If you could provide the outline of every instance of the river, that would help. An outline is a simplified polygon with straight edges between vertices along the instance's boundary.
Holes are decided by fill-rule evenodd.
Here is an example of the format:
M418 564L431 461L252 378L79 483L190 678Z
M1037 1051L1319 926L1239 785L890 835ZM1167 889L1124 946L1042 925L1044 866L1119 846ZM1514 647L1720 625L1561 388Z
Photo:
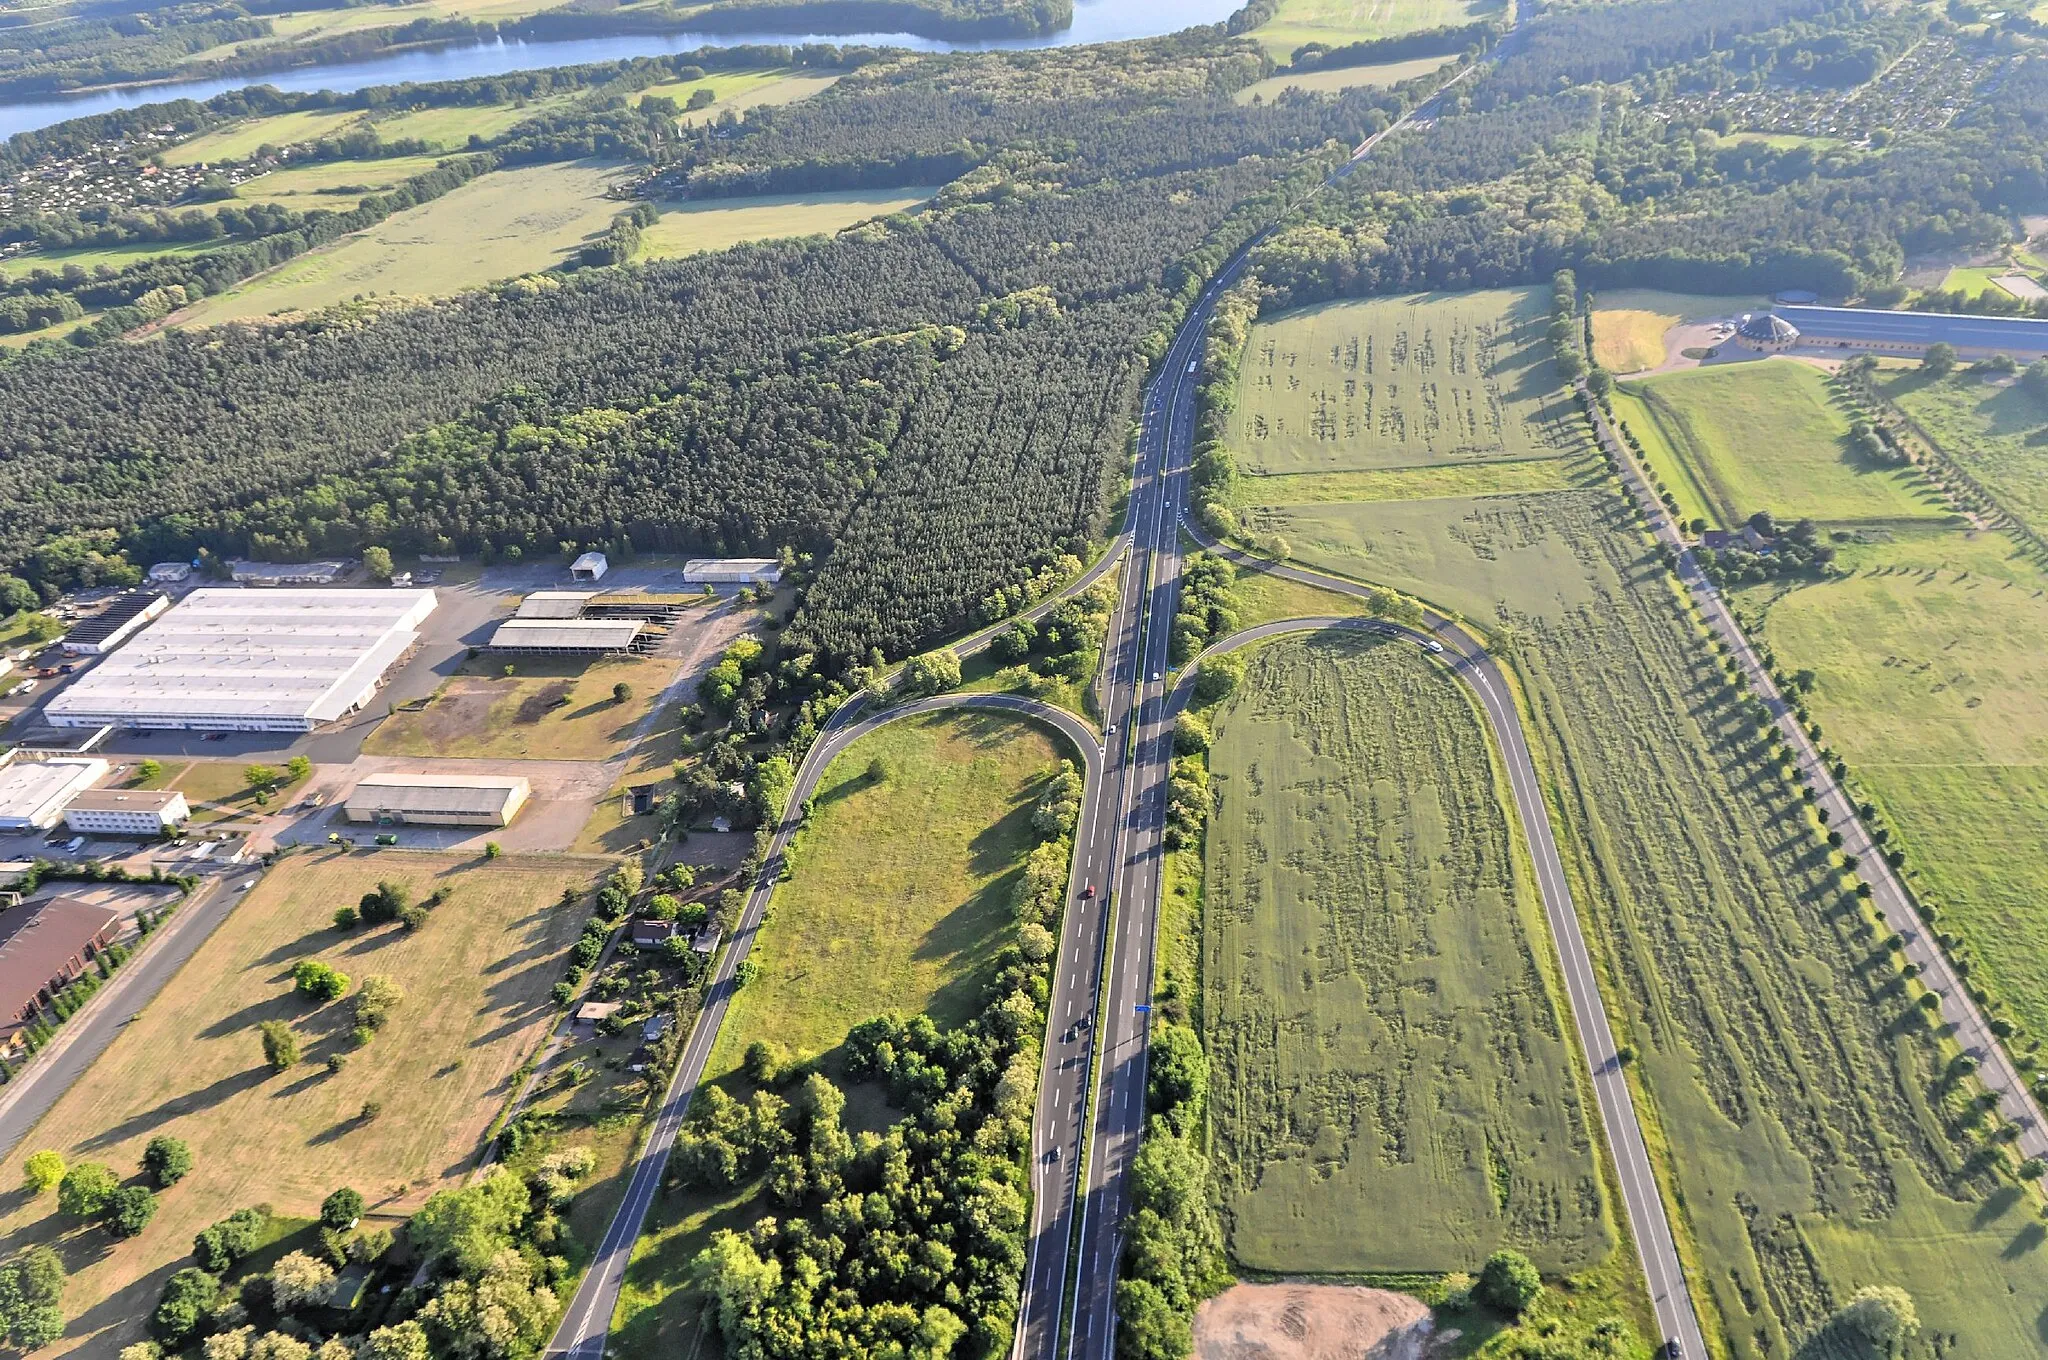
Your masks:
M1061 32L1029 38L963 42L935 40L903 33L819 34L765 33L741 34L640 34L553 41L499 40L403 52L356 62L302 67L259 76L184 81L99 90L76 95L0 105L0 138L83 116L178 99L204 100L226 91L262 84L293 92L325 89L346 92L377 85L455 80L519 71L677 53L704 47L825 42L846 45L894 46L923 51L1018 49L1086 44L1149 37L1224 20L1242 0L1076 0L1073 25Z

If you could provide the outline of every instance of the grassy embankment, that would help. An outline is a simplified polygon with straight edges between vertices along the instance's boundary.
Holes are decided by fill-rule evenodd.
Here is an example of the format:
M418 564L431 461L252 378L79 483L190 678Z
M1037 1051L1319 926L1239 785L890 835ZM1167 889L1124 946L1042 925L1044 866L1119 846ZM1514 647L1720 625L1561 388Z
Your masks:
M1291 506L1261 516L1316 563L1435 599L1509 635L1537 750L1553 783L1563 846L1601 966L1611 1015L1638 1053L1633 1069L1649 1139L1711 1329L1740 1357L1821 1354L1832 1345L1828 1316L1863 1284L1897 1283L1915 1295L1923 1323L1955 1353L2048 1354L2035 1317L2048 1274L2030 1199L1997 1186L1981 1169L1999 1157L1988 1128L1963 1112L1964 1090L1945 1074L1953 1050L1915 1021L1912 997L1795 796L1622 502L1586 460L1573 460L1574 490L1318 507L1320 536L1305 534ZM1378 332L1401 303L1352 304L1360 337Z
M750 957L761 969L732 1005L705 1073L708 1081L735 1083L745 1049L756 1039L824 1058L824 1071L837 1076L833 1055L851 1026L884 1011L929 1013L940 1025L958 1024L975 1013L987 964L1012 931L1011 886L1031 845L1030 813L1051 768L1072 753L1042 727L1004 714L941 714L901 720L860 740L831 763L820 782L793 876L780 887ZM701 1343L697 1303L686 1292L686 1267L715 1229L751 1222L760 1204L751 1184L729 1195L673 1191L661 1198L635 1252L615 1323L614 1348L629 1360L688 1354ZM882 1127L896 1117L872 1086L850 1087L846 1121L850 1130ZM878 759L885 769L878 782L869 771Z
M1815 367L1795 361L1775 359L1671 372L1623 386L1627 404L1616 412L1643 440L1651 464L1676 491L1683 516L1696 504L1710 524L1734 529L1759 510L1768 510L1784 522L1807 517L1829 526L1900 526L1947 519L1951 513L1942 497L1913 470L1869 464L1853 451L1848 438L1850 417L1830 391L1827 377Z
M508 1080L556 1014L547 997L584 913L557 907L564 888L588 886L603 866L575 858L476 860L429 854L322 853L288 858L259 885L0 1166L8 1186L22 1184L21 1159L40 1147L56 1148L71 1161L99 1160L131 1179L148 1138L165 1133L188 1141L196 1158L192 1175L161 1194L157 1217L138 1237L115 1243L98 1227L73 1227L56 1212L52 1198L10 1192L0 1213L0 1249L10 1254L35 1241L53 1242L72 1271L66 1306L73 1323L64 1346L103 1355L139 1338L165 1278L187 1260L194 1233L239 1207L267 1202L288 1219L313 1219L324 1195L344 1183L360 1190L381 1219L406 1215L436 1189L460 1182L508 1091ZM346 1001L315 1005L292 992L291 968L307 957L324 960L355 979L384 974L405 992L385 1031L366 1048L352 1049ZM417 899L443 887L452 893L416 933L392 926L344 934L331 928L333 909L355 901L382 878L405 882ZM264 1064L256 1026L269 1018L287 1020L301 1035L303 1062L281 1074ZM331 1074L321 1064L336 1052L347 1054L347 1067ZM383 1103L374 1119L361 1114L370 1099Z

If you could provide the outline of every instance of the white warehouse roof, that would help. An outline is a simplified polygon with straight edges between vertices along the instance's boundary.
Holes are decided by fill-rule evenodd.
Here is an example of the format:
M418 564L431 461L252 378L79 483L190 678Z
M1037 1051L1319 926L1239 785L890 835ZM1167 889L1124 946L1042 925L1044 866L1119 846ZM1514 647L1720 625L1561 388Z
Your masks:
M597 592L557 591L536 591L525 596L518 606L514 616L520 619L578 619Z
M199 589L49 702L44 711L50 724L72 727L111 724L239 730L307 730L345 715L369 700L386 671L415 644L419 626L437 605L432 590L356 589L268 589L260 590Z
M690 559L685 564L684 579L687 584L750 583L776 583L780 580L781 571L778 561L772 558L727 558L723 559Z
M515 618L500 623L488 644L493 650L530 650L607 652L628 650L645 627L640 621L628 619L577 619Z
M110 771L108 761L97 758L12 762L0 768L0 829L12 830L43 829L55 824L64 807L73 797Z

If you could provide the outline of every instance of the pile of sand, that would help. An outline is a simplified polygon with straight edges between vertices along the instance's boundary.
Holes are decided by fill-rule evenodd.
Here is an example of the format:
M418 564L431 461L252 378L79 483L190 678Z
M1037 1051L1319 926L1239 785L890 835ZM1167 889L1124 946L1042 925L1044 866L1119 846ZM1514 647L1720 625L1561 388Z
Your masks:
M1432 1334L1431 1314L1424 1304L1407 1294L1361 1287L1297 1284L1253 1285L1240 1284L1201 1305L1194 1322L1194 1360L1425 1360Z

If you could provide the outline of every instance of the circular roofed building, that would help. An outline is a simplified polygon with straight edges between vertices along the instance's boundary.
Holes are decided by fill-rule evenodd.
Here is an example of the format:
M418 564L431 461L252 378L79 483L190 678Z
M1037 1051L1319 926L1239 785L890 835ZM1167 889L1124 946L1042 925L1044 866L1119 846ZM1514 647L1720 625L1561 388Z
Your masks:
M1801 333L1795 326L1772 313L1762 312L1744 315L1737 329L1737 338L1747 347L1766 352L1782 351L1798 342Z

